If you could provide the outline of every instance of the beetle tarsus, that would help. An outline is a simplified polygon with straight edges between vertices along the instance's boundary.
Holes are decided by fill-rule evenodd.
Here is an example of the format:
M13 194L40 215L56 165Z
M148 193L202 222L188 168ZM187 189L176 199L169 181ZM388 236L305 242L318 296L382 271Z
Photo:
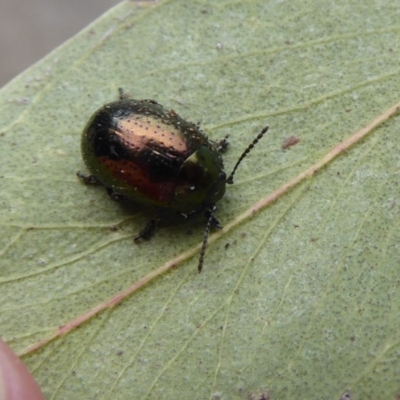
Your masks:
M207 208L206 213L205 211L205 216L209 221L210 219L210 227L214 228L221 229L223 228L219 220L215 216L216 206L212 204L211 208Z
M228 133L225 137L215 144L217 144L217 151L221 152L222 153L226 151L229 145L228 138L229 138L229 134Z

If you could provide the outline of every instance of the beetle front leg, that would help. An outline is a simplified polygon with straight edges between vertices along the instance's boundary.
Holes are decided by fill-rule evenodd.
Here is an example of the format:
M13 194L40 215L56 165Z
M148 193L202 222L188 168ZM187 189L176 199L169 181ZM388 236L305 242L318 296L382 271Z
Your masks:
M229 135L228 133L224 138L217 142L216 143L217 147L217 151L221 152L222 153L226 151L229 145L228 139Z
M223 227L220 222L218 218L215 217L214 213L216 209L217 208L214 208L206 211L205 216L209 221L210 227L218 229L222 229Z

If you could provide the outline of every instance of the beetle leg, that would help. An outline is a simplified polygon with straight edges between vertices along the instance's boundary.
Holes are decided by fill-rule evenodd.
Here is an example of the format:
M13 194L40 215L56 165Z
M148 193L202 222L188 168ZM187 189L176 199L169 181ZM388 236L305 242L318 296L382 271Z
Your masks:
M142 239L148 240L152 237L154 233L157 228L159 222L159 218L155 216L155 218L149 221L145 227L134 239L136 243L140 241Z
M75 174L86 184L98 184L99 182L97 178L94 175L90 174L84 174L79 171Z
M218 219L213 215L212 217L211 215L211 225L213 228L222 229L223 227Z
M205 216L210 222L210 226L213 228L221 229L223 228L219 220L215 216L216 206L214 205L213 204L212 208L206 210Z
M125 93L124 92L123 88L119 87L118 90L119 96L119 100L123 100L124 99L129 98L129 94Z
M227 149L229 145L228 139L229 135L228 133L224 138L217 142L216 143L217 147L217 151L221 152L225 152Z

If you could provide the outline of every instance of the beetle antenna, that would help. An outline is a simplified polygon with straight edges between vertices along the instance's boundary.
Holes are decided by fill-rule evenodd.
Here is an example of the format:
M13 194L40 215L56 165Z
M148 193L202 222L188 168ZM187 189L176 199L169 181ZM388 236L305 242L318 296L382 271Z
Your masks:
M265 126L262 130L253 141L245 150L240 157L237 162L228 178L227 177L226 183L231 184L233 184L233 177L239 165L248 154L269 129L269 126Z
M206 226L204 231L203 238L202 246L199 259L198 266L198 271L200 274L202 270L205 253L208 241L209 233L211 225L220 229L222 229L222 227L219 222L218 219L216 219L214 215L216 210L216 205L214 204L208 211L206 214L210 213L209 214Z

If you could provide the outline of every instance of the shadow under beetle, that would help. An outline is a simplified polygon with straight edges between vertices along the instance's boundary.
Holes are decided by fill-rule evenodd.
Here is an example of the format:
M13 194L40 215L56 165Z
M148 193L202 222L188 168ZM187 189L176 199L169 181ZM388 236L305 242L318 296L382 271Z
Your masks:
M223 228L215 216L216 204L224 195L226 183L232 184L234 175L241 162L268 130L268 126L263 129L241 155L227 179L221 154L228 148L227 136L218 142L210 141L198 124L191 123L183 119L174 110L168 110L153 100L135 100L126 97L120 88L119 100L105 105L95 112L87 124L82 134L81 147L83 159L91 174L86 175L79 172L76 174L87 184L102 183L113 200L126 200L155 207L160 211L167 209L175 210L185 217L203 212L207 218L197 270L201 273L210 228ZM154 217L134 240L149 239L154 233L160 220L159 213Z

